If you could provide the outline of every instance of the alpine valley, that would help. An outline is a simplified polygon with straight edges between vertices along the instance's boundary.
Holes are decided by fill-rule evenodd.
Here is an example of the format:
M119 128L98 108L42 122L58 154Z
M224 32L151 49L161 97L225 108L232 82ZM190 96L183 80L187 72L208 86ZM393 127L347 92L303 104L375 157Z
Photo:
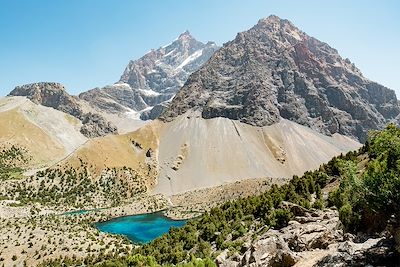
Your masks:
M18 86L0 101L0 266L328 266L399 266L400 224L400 128L400 105L394 91L366 78L353 63L327 44L308 35L287 20L271 15L220 47L213 42L201 43L187 31L165 46L152 50L139 59L131 60L116 83L73 95L58 82L40 82Z

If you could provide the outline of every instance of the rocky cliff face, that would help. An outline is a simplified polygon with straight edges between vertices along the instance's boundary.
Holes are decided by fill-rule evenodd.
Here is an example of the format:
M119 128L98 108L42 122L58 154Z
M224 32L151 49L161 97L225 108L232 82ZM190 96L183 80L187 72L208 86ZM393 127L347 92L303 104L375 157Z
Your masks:
M212 55L219 48L214 42L203 43L198 41L191 36L189 32L185 32L171 43L156 50L152 50L139 59L130 61L120 79L116 84L102 88L97 88L81 94L79 97L91 103L91 105L103 110L116 113L121 111L125 107L136 111L155 106L172 98L179 89L185 82L190 74L200 68Z
M92 138L107 135L111 133L112 134L117 133L117 128L110 122L105 120L105 118L98 114L89 112L89 113L84 114L82 121L83 125L80 130L81 133L87 137Z
M139 111L147 107L147 104L146 104L138 91L134 90L127 84L116 84L108 86L101 88L96 88L80 94L79 97L83 99L99 109L112 113L118 113L125 112L131 110Z
M10 92L9 96L24 96L31 100L34 103L53 108L71 115L82 121L83 125L80 132L87 137L94 137L103 136L109 134L117 134L117 128L111 123L105 120L105 118L100 115L84 111L84 103L77 97L69 95L65 90L64 86L58 83L48 82L39 82L41 83L36 83L18 86L12 91Z
M380 128L386 123L396 119L400 110L394 91L365 78L357 68L347 59L343 59L335 49L301 31L290 22L273 16L261 20L252 29L238 34L234 40L227 43L211 57L205 65L190 76L183 88L179 91L168 109L162 114L161 119L169 121L191 109L200 110L203 118L225 117L258 126L271 125L285 118L307 126L326 134L340 133L365 141L367 130Z
M83 112L77 98L70 95L66 92L64 87L61 83L47 82L40 82L38 83L28 84L20 86L15 87L15 89L10 92L8 96L25 96L33 102L44 106L51 107L69 114L75 117L80 117Z

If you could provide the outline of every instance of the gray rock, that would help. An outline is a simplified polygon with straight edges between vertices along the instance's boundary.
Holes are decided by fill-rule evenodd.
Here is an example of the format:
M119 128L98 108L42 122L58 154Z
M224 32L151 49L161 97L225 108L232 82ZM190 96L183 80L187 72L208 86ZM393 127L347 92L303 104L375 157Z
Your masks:
M83 122L82 120L83 125L80 130L81 133L87 137L91 138L108 135L109 134L117 134L117 128L111 123L105 120L101 115L97 114L90 113L86 113L87 114L84 114Z
M41 83L36 83L18 86L8 95L13 96L25 96L33 102L37 104L53 108L71 115L81 120L83 125L80 130L82 134L89 138L94 137L103 136L109 134L117 134L117 128L112 123L105 120L105 118L98 114L89 113L85 113L79 98L68 94L65 90L64 86L58 83L48 82L39 82Z
M120 79L116 84L100 88L96 88L80 94L79 97L86 100L94 107L106 112L118 113L125 112L129 109L136 111L140 111L148 107L155 107L154 111L148 112L141 117L144 119L154 119L160 114L164 106L159 104L170 100L186 81L189 75L200 68L212 55L219 48L214 42L203 43L198 41L191 36L189 32L185 32L170 44L156 50L152 50L139 59L130 61Z
M295 221L290 221L287 226L278 230L274 229L270 229L259 236L249 244L241 254L229 256L229 251L223 251L217 262L218 266L294 266L330 266L400 266L399 255L396 251L394 238L390 237L384 237L380 238L365 236L362 242L355 242L356 238L351 235L343 233L338 216L338 211L327 209L323 211L319 210L307 210L288 202L284 202L281 208L289 208L294 212L300 212L302 218L312 218L315 220L303 222L295 217Z
M400 266L400 259L398 253L394 248L395 244L394 240L390 238L381 238L375 239L371 238L362 243L354 243L349 241L339 244L337 251L326 256L321 259L313 266L320 267L325 267L354 266L391 266L395 267Z
M153 120L159 117L162 113L168 106L169 103L168 102L164 102L154 106L154 107L149 110L142 112L140 116L140 119L145 120Z
M294 253L290 250L285 242L281 237L273 236L266 239L263 239L258 242L254 243L251 247L245 254L241 263L241 266L292 266L296 263L298 259Z
M91 104L91 106L98 108L100 110L110 113L120 113L129 111L130 109L136 111L141 110L147 107L147 105L144 101L139 92L132 89L129 85L125 84L116 84L108 86L101 88L97 88L84 92L79 95L79 98L83 99Z
M82 109L79 104L77 98L68 94L62 84L53 82L39 82L15 87L15 89L10 92L8 96L25 96L33 102L37 104L53 108L69 114L75 117L79 118L83 113Z
M394 91L365 78L357 68L347 59L343 59L335 49L301 31L290 22L273 16L261 20L250 30L239 33L234 40L227 43L211 57L205 65L190 76L181 90L177 93L170 106L161 116L161 120L170 121L189 110L200 110L203 118L224 117L257 126L271 125L283 118L288 119L307 126L325 134L340 133L364 141L368 130L381 128L390 121L395 121L400 112L400 108Z

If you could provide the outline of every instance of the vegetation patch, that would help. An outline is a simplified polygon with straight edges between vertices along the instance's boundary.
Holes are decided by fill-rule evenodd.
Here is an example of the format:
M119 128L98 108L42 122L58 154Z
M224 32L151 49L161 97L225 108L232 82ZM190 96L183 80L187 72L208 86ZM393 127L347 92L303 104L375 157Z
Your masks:
M28 161L28 159L26 156L26 150L16 146L12 145L12 146L8 148L4 148L0 150L0 180L18 179L22 177L22 174L24 170L23 167Z

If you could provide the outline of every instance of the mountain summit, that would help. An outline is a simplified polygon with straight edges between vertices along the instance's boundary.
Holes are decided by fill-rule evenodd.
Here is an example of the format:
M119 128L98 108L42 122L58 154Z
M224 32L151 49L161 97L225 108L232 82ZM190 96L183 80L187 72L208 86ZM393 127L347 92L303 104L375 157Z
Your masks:
M219 48L215 43L211 42L203 43L196 40L187 30L171 43L155 50L151 50L139 59L130 61L128 65L125 69L119 81L114 85L108 86L101 89L97 88L81 94L80 97L88 101L94 106L101 109L107 109L116 112L121 112L126 108L135 111L140 111L170 100L186 81L190 74L200 68L212 55Z
M152 50L141 58L137 60L130 61L118 83L127 83L133 88L142 90L142 94L146 103L152 105L154 101L154 92L163 94L163 97L158 97L159 101L168 99L175 94L178 89L182 86L190 74L199 68L202 64L206 62L219 47L213 42L203 43L193 38L189 31L186 31L171 43L156 50Z
M199 70L191 75L185 85L178 93L167 110L160 117L166 121L171 121L177 116L191 110L198 110L203 118L225 117L257 126L271 125L285 118L309 127L325 134L341 133L364 141L368 130L381 128L388 122L396 119L400 112L399 105L394 91L367 79L348 59L344 59L329 45L309 36L294 26L290 21L274 16L270 16L261 20L249 30L238 34L234 40L227 43L211 57L209 61Z

